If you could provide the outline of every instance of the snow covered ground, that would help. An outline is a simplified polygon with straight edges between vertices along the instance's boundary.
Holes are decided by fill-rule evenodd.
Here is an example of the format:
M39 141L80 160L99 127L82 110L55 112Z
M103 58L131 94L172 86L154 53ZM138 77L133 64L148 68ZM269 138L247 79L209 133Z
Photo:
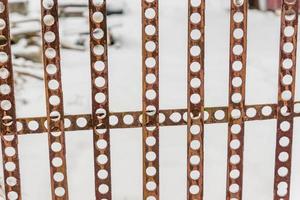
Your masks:
M110 107L111 111L141 110L142 87L141 76L141 31L140 0L127 0L126 13L123 17L110 17L110 21L119 21L123 25L116 30L120 36L121 48L110 47L109 51ZM160 1L160 104L162 109L169 108L186 108L186 80L187 8L187 1L177 0ZM279 33L280 18L272 13L255 11L249 11L248 58L246 94L246 104L271 103L277 103L277 97ZM229 0L219 1L208 1L207 10L205 87L206 91L205 102L206 106L222 106L227 105L228 88L229 36ZM246 122L245 151L244 200L272 200L276 125L275 119L270 121L252 122ZM129 130L111 130L113 200L142 200L142 144L141 129L131 129ZM161 200L184 200L186 192L186 126L179 127L161 127L161 170L160 174L161 182ZM30 136L20 136L20 147L23 200L50 200L50 180L48 176L49 166L46 134ZM62 50L62 73L65 114L91 113L91 107L89 53L71 50ZM92 131L67 133L67 156L70 200L93 200L93 174ZM225 198L227 135L227 124L205 125L205 200L220 200ZM45 99L43 82L33 81L23 85L24 89L17 94L17 117L45 116ZM300 119L295 119L295 128L291 200L297 200L300 196L300 161L298 153L300 149ZM62 37L73 30L79 28L88 31L87 20L75 19L67 22L61 20ZM32 0L32 11L38 10L37 1ZM300 87L297 87L296 100L300 100ZM29 104L23 105L19 99L26 99ZM299 69L296 77L300 76ZM296 84L299 85L299 77Z

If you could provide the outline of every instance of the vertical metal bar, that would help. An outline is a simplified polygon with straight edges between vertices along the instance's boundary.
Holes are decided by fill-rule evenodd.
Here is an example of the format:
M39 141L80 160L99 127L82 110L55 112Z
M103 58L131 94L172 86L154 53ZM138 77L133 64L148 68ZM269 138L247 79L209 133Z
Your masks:
M159 109L159 28L158 5L158 0L142 0L142 39L143 75L143 121L142 125L143 131L143 196L144 200L152 199L159 200L159 121L158 117Z
M230 62L229 95L228 124L228 147L227 170L227 186L226 199L229 200L234 199L238 200L242 199L243 181L243 159L244 143L245 99L245 89L246 69L247 47L247 19L248 1L244 0L231 0L230 35Z
M46 101L47 109L47 116L48 136L49 153L50 163L51 185L52 199L59 200L68 200L68 190L66 164L66 156L64 124L64 120L63 97L61 77L60 56L60 50L58 16L58 5L57 0L48 1L46 0L41 0L41 18L43 45L44 74L45 82Z
M295 85L296 67L297 45L298 19L298 0L284 0L282 6L280 46L280 55L278 93L277 122L277 129L276 150L274 180L274 200L289 200L290 194L291 161L292 157L293 126L293 115L294 107Z
M188 0L189 10L188 17L189 21L188 26L188 78L187 82L188 88L188 96L187 103L188 107L187 124L188 139L187 144L187 186L187 200L203 200L203 181L204 149L204 73L205 39L205 1L196 1Z
M0 36L1 40L0 47L0 90L1 96L0 94L1 128L1 141L2 149L3 165L4 173L5 193L6 199L16 199L21 200L20 170L19 166L18 145L18 139L16 127L16 113L15 106L14 87L14 83L13 70L11 49L10 40L10 29L9 16L8 1L4 0L0 2Z
M98 1L89 0L90 26L90 50L92 89L92 123L93 129L94 151L95 188L95 195L97 200L103 199L112 200L111 183L110 138L109 121L109 97L108 66L107 40L106 1Z

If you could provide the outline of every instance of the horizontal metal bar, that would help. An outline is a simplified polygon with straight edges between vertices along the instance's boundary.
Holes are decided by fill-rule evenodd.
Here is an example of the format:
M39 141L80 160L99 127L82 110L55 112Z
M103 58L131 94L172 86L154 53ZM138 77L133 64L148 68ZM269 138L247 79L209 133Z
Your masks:
M131 128L137 128L142 127L142 111L134 111L130 112L110 112L110 129ZM17 129L18 135L43 133L48 131L47 126L47 117L36 117L32 118L17 118ZM247 105L246 108L245 121L252 121L261 120L276 119L276 114L277 104L258 104L256 105ZM186 125L187 113L187 109L167 109L165 110L160 110L159 115L159 121L161 126L173 126ZM92 130L92 125L91 114L82 114L80 115L65 115L65 131L69 131ZM224 123L228 123L228 117L227 113L228 107L206 107L204 114L205 124ZM299 106L299 110L292 113L292 117L300 117L300 102L295 102L295 108L296 110Z

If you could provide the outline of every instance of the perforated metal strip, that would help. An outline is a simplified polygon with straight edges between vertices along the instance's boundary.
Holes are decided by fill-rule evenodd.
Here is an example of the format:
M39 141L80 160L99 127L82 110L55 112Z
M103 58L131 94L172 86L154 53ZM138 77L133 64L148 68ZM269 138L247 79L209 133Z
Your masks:
M92 120L94 147L94 156L95 178L95 193L96 199L105 199L109 200L112 199L111 186L111 175L110 142L109 119L109 104L108 81L107 43L107 33L106 10L106 1L98 1L89 0L90 26L91 69L92 91Z
M110 129L137 128L142 127L142 111L133 111L131 112L110 112L109 116L111 119L109 125ZM251 121L264 120L277 119L276 110L278 104L263 104L259 105L246 105L246 112L245 121ZM18 135L31 134L38 134L43 133L48 131L46 124L47 117L36 117L32 118L17 118L17 128ZM187 109L170 109L166 110L159 110L160 120L160 126L174 126L187 125ZM72 131L92 130L92 118L90 114L84 114L80 115L65 115L65 131ZM204 124L227 123L228 121L228 114L227 116L228 107L206 107L204 113ZM293 114L292 113L293 117L300 117L300 102L295 102L295 110Z
M298 0L284 0L282 7L281 25L280 54L278 93L277 122L277 135L275 165L274 200L290 200L290 187L291 168L293 131L293 121L294 119L292 114L294 109L295 83L296 67L297 43L298 21Z
M18 150L18 139L16 127L16 114L15 107L14 86L14 82L10 38L9 13L7 0L2 0L4 1L0 1L0 36L1 40L0 49L0 94L0 113L2 122L1 125L1 139L2 153L3 163L5 190L5 195L7 200L14 199L22 200L21 194L20 175L19 161Z
M203 199L203 183L204 149L204 145L203 141L204 137L204 57L205 15L205 0L198 1L188 0L189 4L188 43L188 90L188 96L187 103L188 107L187 118L187 130L188 134L187 153L187 181L188 185L187 190L187 196L189 200L198 200Z
M143 41L142 45L143 67L143 121L142 125L143 129L143 196L144 200L159 200L159 119L159 71L159 35L158 12L158 0L142 0L142 37Z
M228 121L228 147L227 170L227 185L226 200L233 200L231 199L242 200L243 174L243 153L244 143L245 99L245 87L246 67L247 45L247 17L248 1L240 0L232 0L231 3L230 35L230 61L229 96Z
M50 1L46 0L41 0L41 11L42 15L41 18L43 45L44 74L45 82L47 113L48 139L49 151L50 165L51 185L52 199L59 200L68 200L68 189L67 182L65 142L64 121L63 96L61 77L60 56L59 35L58 14L58 10L57 0Z

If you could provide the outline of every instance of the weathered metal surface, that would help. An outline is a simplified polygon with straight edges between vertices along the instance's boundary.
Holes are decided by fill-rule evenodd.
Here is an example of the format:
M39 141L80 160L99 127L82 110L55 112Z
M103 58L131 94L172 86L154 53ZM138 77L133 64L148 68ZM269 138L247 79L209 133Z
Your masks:
M106 1L98 1L89 0L90 26L90 52L91 68L92 102L92 116L91 124L93 128L94 156L95 189L95 195L96 199L105 199L110 200L112 199L111 188L111 175L110 142L109 119L109 104L108 81L107 40Z
M288 200L290 193L291 159L293 128L293 121L295 117L300 117L300 102L294 102L295 87L297 34L298 26L298 0L284 0L282 8L281 27L278 104L245 105L246 50L247 46L247 13L248 1L242 0L231 0L230 53L230 64L229 107L204 107L204 72L205 0L189 0L188 25L188 104L187 109L177 109L159 110L159 35L158 0L142 0L142 12L143 110L130 112L109 112L107 35L106 12L106 0L89 0L89 8L92 97L92 113L83 115L64 115L61 76L57 0L41 0L43 51L45 79L45 86L47 102L47 117L41 117L16 119L15 108L13 72L11 61L9 23L7 4L7 0L2 0L0 4L0 94L1 137L6 199L22 199L21 194L18 152L18 135L48 133L51 176L51 185L52 199L59 200L68 200L68 194L65 149L65 131L93 130L95 177L95 199L112 200L110 150L110 129L127 128L143 128L143 200L159 200L159 127L187 125L188 138L187 143L187 200L203 200L204 148L203 137L204 124L228 123L228 160L226 200L242 200L243 180L243 159L244 125L246 121L277 119L277 132L274 196L274 200Z
M246 69L247 47L247 19L248 1L240 0L231 0L230 27L230 52L229 97L228 120L228 140L227 173L227 186L226 199L230 200L234 199L238 200L242 200L243 182L243 158L244 144L245 100L245 85Z
M283 2L281 16L281 25L280 50L278 92L277 121L276 153L275 162L276 160L274 176L275 177L274 186L274 200L290 200L290 188L292 149L294 119L292 113L294 109L295 86L296 68L297 44L298 22L298 0L284 0Z
M110 112L109 115L110 119L109 126L110 129L135 128L139 128L142 127L142 111L135 111L131 112ZM33 134L38 134L43 133L48 131L46 123L47 117L35 117L31 118L17 118L17 131L18 135ZM246 106L246 110L245 121L251 121L266 120L277 119L276 110L278 104L263 104L259 105L250 105ZM159 113L160 118L159 122L160 126L176 126L187 125L187 109L170 109L168 110L160 110ZM81 115L65 115L65 131L77 131L90 130L93 128L92 124L92 120L91 114L83 114ZM207 107L204 111L204 124L227 123L228 121L227 113L228 111L228 107ZM293 117L300 117L300 102L295 102L295 110L292 114Z
M41 18L43 50L44 72L45 89L46 95L47 115L48 139L49 150L50 168L50 175L52 199L57 200L68 200L68 186L67 182L65 142L64 121L63 95L61 77L59 35L58 14L58 10L57 0L41 0Z
M187 103L188 107L187 114L187 130L188 134L187 149L187 200L203 200L203 179L204 175L203 171L204 161L204 141L203 143L204 135L204 60L205 48L204 50L205 42L205 1L189 1L189 5L188 42L188 75L187 82L188 88Z
M6 199L16 199L21 200L22 198L21 194L20 175L19 161L18 148L18 139L16 127L16 112L15 107L14 86L14 82L12 61L10 39L9 12L8 5L8 0L0 1L0 35L2 42L0 46L0 106L1 128L1 141L4 176L3 178L5 183L5 195Z
M158 0L142 0L142 57L143 65L142 63L143 79L143 111L142 115L143 121L142 120L143 136L143 200L159 200L159 128L159 54L159 33Z

